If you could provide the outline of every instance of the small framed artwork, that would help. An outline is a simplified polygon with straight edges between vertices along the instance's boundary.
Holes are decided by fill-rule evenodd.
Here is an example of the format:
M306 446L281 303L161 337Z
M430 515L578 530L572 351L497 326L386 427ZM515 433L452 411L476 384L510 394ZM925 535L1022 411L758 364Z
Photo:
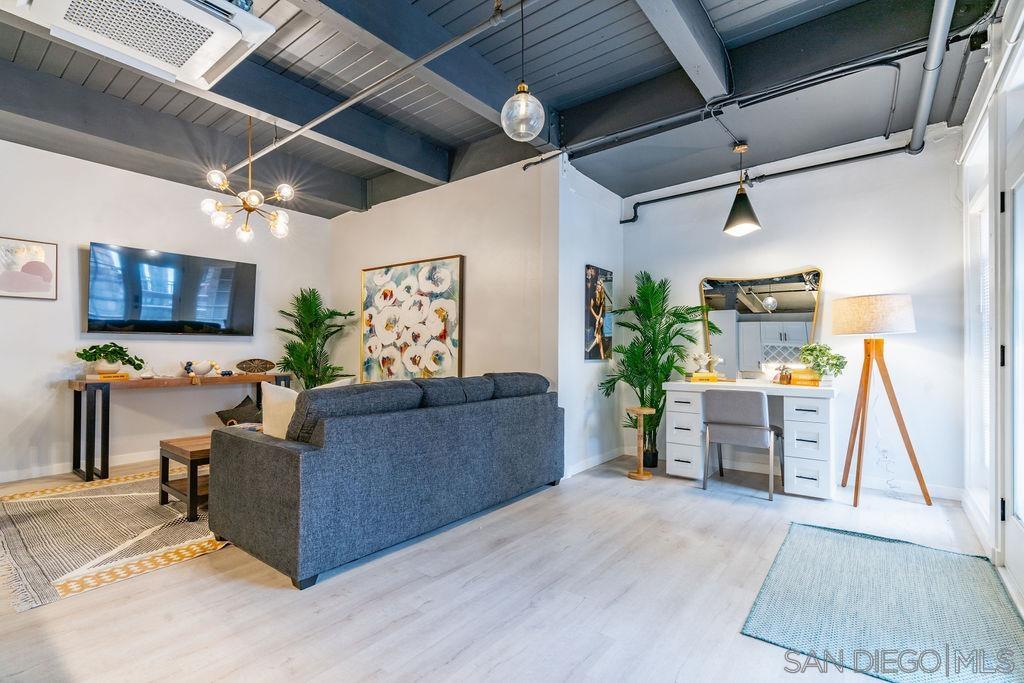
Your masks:
M611 271L588 264L585 268L585 317L584 344L585 360L611 361L613 328L613 301L612 297L613 287L613 275Z
M0 236L0 296L7 297L52 300L56 300L57 296L58 255L57 244L24 239L5 237Z
M449 256L364 269L362 274L360 382L371 382L420 378L462 376L462 332L464 255Z

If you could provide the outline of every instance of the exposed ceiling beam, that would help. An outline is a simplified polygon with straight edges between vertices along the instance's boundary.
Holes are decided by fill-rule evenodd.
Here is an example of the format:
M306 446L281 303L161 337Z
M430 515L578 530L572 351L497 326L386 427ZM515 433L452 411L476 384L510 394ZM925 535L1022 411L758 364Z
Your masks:
M380 55L397 67L405 66L422 55L450 40L454 36L422 10L407 0L293 0L293 4ZM505 101L514 93L515 81L468 45L461 45L417 70L418 77L450 98L495 124L500 126L500 112ZM549 151L558 148L557 113L552 110L548 112L548 128L530 144L541 151ZM508 2L509 9L513 10L521 5Z
M310 139L433 185L445 184L449 178L451 154L448 149L354 109L343 112L304 135ZM244 60L207 91L177 81L173 86L192 95L279 126L287 134L339 103L335 100L252 61ZM47 40L80 52L82 48L53 37L45 28L16 16L0 11L3 22ZM102 55L93 54L94 58L110 61ZM122 68L133 69L130 65L119 64Z
M882 55L905 54L923 50L930 28L932 3L924 0L866 0L856 5L729 51L732 68L734 92L728 101L743 106L766 91L796 83L809 76L854 62ZM703 104L691 106L698 89L687 92L674 89L651 87L658 79L652 80L561 112L565 146L579 150L575 155L592 153L693 123L708 117ZM967 29L984 16L989 0L959 0L953 21L953 33ZM615 111L616 115L603 121L595 118L594 111ZM673 76L682 84L681 69ZM636 93L641 91L648 95L641 100Z
M112 96L100 93L44 73L26 69L11 62L0 59L0 137L10 141L172 181L208 189L203 182L206 170L245 156L245 140L154 111ZM282 152L253 167L254 180L262 186L273 187L282 182L292 183L300 193L291 208L323 217L332 217L349 210L364 210L366 206L366 183L364 179L311 163ZM240 173L237 183L245 182Z
M706 101L730 93L731 78L728 53L719 35L700 0L636 0L642 10Z
M401 130L381 120L353 108L342 111L310 131L306 137L434 185L445 183L449 179L450 151L418 136ZM288 133L338 104L338 100L333 99L253 61L246 60L234 68L209 91L191 90L193 94L239 111L253 110L269 114Z

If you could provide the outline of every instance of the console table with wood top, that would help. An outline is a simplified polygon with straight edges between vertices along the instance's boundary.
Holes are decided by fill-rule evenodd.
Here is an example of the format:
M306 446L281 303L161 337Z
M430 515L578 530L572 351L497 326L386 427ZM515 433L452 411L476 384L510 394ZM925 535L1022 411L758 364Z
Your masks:
M267 382L282 386L290 386L291 376L286 374L235 374L230 376L166 377L112 381L77 379L68 381L68 386L73 392L73 441L72 470L85 481L91 481L95 478L106 479L109 475L110 390L170 389L197 389L205 387L242 384L255 386L257 405L261 403L261 382ZM95 468L97 421L99 425L100 451L100 468ZM97 415L97 393L102 408ZM84 430L84 468L82 463ZM83 394L85 406L85 412L83 420Z

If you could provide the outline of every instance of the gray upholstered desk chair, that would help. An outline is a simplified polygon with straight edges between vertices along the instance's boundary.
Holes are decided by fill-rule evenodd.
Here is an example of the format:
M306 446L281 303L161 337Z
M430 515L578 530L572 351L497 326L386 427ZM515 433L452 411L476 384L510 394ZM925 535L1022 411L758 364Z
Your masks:
M782 429L770 424L767 396L764 392L731 390L706 390L703 396L703 410L705 430L705 444L703 488L706 489L710 459L711 443L718 445L719 476L724 476L722 457L722 444L768 450L769 462L768 499L773 500L774 484L774 472L775 438L781 437Z

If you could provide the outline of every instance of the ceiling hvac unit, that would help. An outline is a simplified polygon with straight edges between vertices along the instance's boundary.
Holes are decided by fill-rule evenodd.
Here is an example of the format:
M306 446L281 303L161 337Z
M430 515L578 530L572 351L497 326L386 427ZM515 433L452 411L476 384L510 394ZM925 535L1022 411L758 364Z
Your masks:
M274 32L274 26L225 0L0 0L0 8L46 28L53 37L93 53L170 82L180 81L207 90Z

